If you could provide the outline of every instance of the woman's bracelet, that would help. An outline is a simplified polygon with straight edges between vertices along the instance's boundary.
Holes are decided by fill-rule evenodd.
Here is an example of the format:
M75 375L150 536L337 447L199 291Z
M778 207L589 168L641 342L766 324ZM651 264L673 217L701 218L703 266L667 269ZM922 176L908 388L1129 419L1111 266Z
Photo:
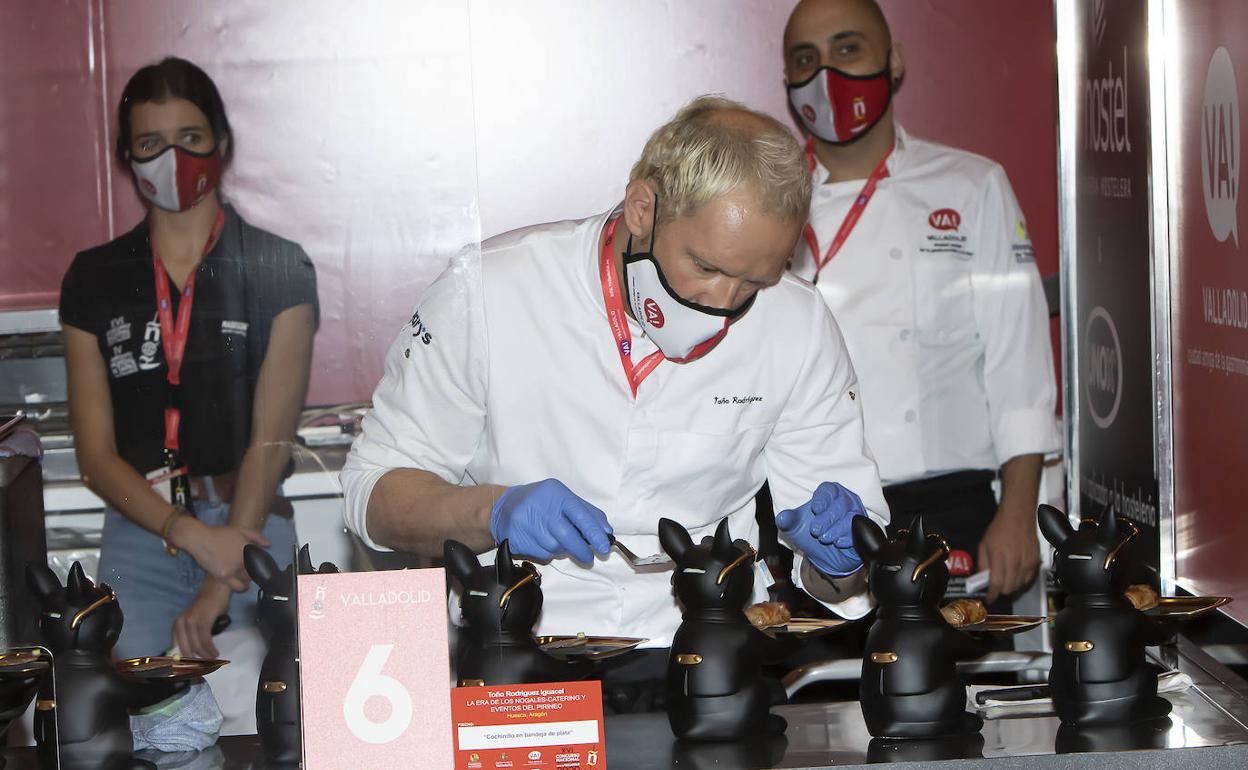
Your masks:
M189 513L182 505L175 505L171 509L162 526L160 536L167 554L172 557L179 553L179 549L169 542L169 536L173 526L177 519L183 515L189 515Z

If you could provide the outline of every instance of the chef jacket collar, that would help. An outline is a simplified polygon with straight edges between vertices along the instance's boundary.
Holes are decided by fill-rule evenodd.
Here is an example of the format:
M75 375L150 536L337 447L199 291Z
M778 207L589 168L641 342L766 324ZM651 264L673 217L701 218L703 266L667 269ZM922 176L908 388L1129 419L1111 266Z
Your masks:
M907 133L899 123L894 122L895 132L895 141L893 150L887 158L886 163L890 176L896 176L904 163L906 146L909 138ZM828 171L815 155L815 166L811 173L816 188L824 184L828 176ZM825 184L841 184L861 186L863 180L848 180L844 182L833 182Z

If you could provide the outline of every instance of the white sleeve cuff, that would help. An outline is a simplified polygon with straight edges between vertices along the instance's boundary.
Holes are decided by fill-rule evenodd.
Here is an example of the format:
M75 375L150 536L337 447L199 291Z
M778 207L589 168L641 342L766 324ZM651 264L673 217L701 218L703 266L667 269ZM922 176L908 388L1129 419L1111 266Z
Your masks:
M393 550L376 543L370 538L367 528L367 511L369 499L376 484L389 470L384 468L368 469L354 469L346 466L340 473L340 481L343 491L344 504L343 513L345 526L360 538L367 547L380 551L388 552Z
M993 431L994 446L999 466L1018 456L1030 454L1047 454L1057 451L1061 445L1056 417L1051 411L1043 409L1020 409L1001 414L994 420Z
M849 596L839 602L831 603L817 599L808 590L806 594L810 595L834 613L847 620L856 620L863 617L871 611L875 605L873 598L866 589L866 581L862 581L863 588L859 592ZM805 559L801 554L795 553L793 567L793 580L798 588L806 590L802 576L802 566Z

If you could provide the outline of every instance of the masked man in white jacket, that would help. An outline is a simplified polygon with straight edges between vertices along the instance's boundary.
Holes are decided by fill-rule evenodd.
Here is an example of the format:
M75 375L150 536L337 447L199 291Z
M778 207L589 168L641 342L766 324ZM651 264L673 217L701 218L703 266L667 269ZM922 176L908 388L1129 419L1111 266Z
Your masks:
M636 572L609 544L612 535L639 556L661 553L656 527L661 516L681 522L697 542L727 516L732 536L758 543L753 498L766 479L782 512L776 517L782 535L798 554L797 578L808 592L845 617L861 617L870 607L849 528L854 515L888 516L874 460L865 442L859 385L832 315L815 288L785 272L806 221L812 182L800 146L781 123L726 100L703 96L652 135L632 170L622 203L592 218L532 226L493 238L453 262L429 288L387 354L384 375L342 474L347 525L370 546L439 557L447 537L486 553L507 538L512 553L539 561L545 605L535 632L542 634L603 634L647 638L649 647L668 647L682 614L672 594L670 572ZM765 599L769 576L757 564L756 601Z
M982 157L913 137L894 122L892 94L905 72L901 47L893 43L885 17L874 0L802 0L791 13L784 35L785 73L791 107L808 135L807 153L814 186L810 222L794 256L793 272L815 283L841 327L861 381L868 440L877 457L893 519L901 527L922 512L927 531L943 533L954 550L949 559L952 573L990 570L988 600L1017 591L1036 577L1040 556L1034 517L1043 455L1059 446L1054 417L1056 390L1045 300L1024 219L1001 165ZM1002 484L999 503L990 487L996 476Z

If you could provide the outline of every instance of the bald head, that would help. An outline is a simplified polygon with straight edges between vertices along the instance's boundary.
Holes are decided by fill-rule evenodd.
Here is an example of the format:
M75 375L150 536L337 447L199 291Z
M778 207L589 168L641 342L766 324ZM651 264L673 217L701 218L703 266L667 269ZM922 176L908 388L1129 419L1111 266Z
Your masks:
M883 13L875 0L801 0L791 13L784 31L784 49L786 78L790 84L805 80L821 66L830 66L855 75L871 74L882 69L888 64L892 44L891 33Z

